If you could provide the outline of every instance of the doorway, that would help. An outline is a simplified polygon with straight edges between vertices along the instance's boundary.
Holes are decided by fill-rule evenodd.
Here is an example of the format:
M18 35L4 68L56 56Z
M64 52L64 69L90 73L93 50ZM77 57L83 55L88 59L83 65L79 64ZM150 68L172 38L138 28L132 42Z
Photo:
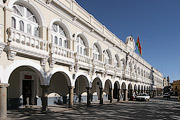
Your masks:
M33 84L33 80L23 80L23 90L22 88L23 92L22 90L23 96L23 105L32 105L33 101L32 102L33 98L33 93L32 88Z

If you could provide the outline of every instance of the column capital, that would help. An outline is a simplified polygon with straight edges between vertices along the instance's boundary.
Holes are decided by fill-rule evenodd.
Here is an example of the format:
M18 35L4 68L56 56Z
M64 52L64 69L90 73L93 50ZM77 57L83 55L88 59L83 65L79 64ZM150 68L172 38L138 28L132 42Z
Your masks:
M0 83L0 88L8 87L10 84L4 83Z

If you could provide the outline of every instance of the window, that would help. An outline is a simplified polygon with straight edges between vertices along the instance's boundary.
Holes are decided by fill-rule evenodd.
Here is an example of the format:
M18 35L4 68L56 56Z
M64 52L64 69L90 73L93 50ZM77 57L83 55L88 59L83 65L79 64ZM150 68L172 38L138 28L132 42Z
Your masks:
M52 36L52 42L57 45L62 47L67 48L68 46L68 42L66 36L66 35L63 29L59 24L55 23L52 25L52 34L53 38Z
M39 37L39 29L40 28L36 27L34 29L34 36Z
M11 23L12 28L16 28L16 20L13 16L12 19L12 25Z
M54 43L57 44L58 44L58 39L56 35L54 38Z
M31 26L30 24L27 24L27 33L31 34L32 33Z
M119 63L118 60L119 62L117 55L115 55L114 63L115 67L119 67Z
M59 46L62 46L62 40L63 39L59 38Z
M86 47L83 39L81 38L83 37L78 36L77 39L77 53L81 54L82 55L87 55L86 52Z
M19 21L19 25L20 31L23 31L24 33L24 23L21 19L21 21Z
M14 4L13 6L12 21L12 28L14 28L18 30L32 35L35 36L39 37L39 25L37 20L36 17L31 10L26 7L22 5ZM18 23L17 25L16 27L16 23Z
M93 58L96 60L100 60L100 55L98 47L95 45L93 47Z
M110 64L110 59L109 55L107 51L104 51L104 61L106 64Z

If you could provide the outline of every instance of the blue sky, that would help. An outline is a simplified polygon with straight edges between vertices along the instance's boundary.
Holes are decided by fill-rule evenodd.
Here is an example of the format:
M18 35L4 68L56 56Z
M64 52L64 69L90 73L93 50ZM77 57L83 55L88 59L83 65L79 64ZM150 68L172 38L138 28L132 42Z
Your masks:
M81 6L91 14L99 21L104 25L113 33L122 40L125 41L127 36L132 35L136 41L138 34L142 45L142 50L143 58L154 67L160 71L165 77L170 76L171 81L180 79L180 0L76 0ZM137 50L136 51L138 54Z

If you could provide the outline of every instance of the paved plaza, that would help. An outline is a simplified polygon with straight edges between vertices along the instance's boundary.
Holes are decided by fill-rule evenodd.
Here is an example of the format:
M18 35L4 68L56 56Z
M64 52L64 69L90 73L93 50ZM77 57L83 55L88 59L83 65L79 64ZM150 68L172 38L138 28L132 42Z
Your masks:
M76 105L74 105L74 108L70 109L65 106L53 106L49 107L49 112L45 114L40 112L40 108L39 107L27 108L22 108L18 110L9 110L8 113L8 119L13 120L23 119L42 120L51 120L60 119L58 120L64 119L71 120L69 119L80 120L85 120L90 119L103 120L108 119L115 120L113 119L122 120L124 119L129 120L134 120L132 119L141 120L148 120L146 119L155 120L159 119L164 120L172 120L170 119L176 120L180 120L180 112L179 114L180 108L180 101L174 100L173 99L169 100L164 99L160 97L161 98L156 98L152 99L148 102L139 101L135 101L121 102L117 103L113 101L115 103L109 104L111 103L107 102L106 101L104 105L100 105L97 103L93 103L91 107L86 107L86 104Z

